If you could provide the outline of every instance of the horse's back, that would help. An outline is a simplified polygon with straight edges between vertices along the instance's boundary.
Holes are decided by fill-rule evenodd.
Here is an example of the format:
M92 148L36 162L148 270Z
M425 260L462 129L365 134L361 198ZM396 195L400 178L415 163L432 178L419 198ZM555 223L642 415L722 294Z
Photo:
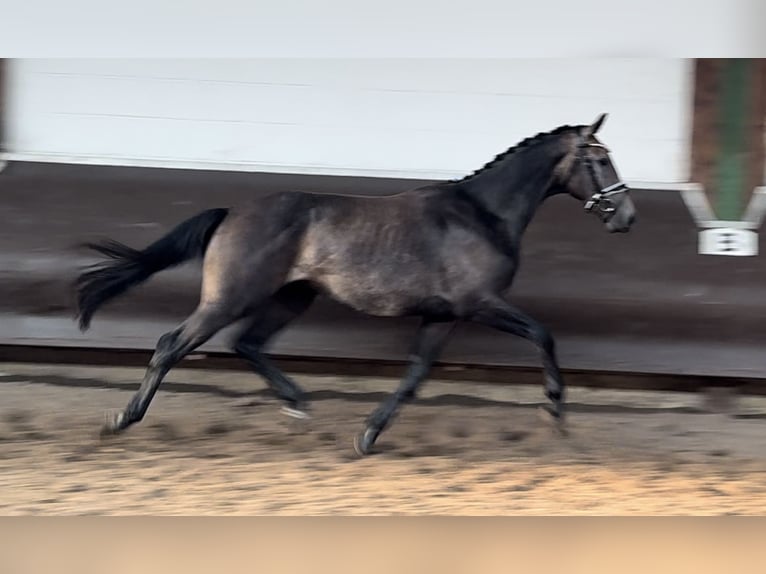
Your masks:
M231 213L231 219L224 222L211 243L206 263L211 272L210 290L220 297L221 285L236 290L235 284L265 283L265 288L273 290L285 283L302 280L311 282L335 299L365 313L387 316L404 314L431 300L458 300L484 280L477 272L477 261L494 256L494 251L480 235L464 225L455 225L444 200L429 189L382 197L327 195L297 192L281 193L254 199Z

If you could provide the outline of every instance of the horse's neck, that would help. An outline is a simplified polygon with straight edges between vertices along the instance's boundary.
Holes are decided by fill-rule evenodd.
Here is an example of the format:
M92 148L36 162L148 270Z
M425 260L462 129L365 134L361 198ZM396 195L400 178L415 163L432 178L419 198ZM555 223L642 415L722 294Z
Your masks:
M488 170L465 183L465 190L484 205L490 211L503 221L508 236L519 240L534 216L537 209L546 197L552 182L554 170L560 158L551 156L549 161L543 162L538 161L524 164L524 158L517 159L523 163L516 165L499 165Z

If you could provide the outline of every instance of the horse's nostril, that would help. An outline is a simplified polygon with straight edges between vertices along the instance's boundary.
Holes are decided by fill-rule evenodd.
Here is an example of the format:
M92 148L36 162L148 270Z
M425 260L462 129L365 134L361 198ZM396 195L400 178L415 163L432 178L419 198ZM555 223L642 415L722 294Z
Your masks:
M635 221L636 220L636 216L635 213L633 213L628 216L628 220L627 221L628 225L632 225Z

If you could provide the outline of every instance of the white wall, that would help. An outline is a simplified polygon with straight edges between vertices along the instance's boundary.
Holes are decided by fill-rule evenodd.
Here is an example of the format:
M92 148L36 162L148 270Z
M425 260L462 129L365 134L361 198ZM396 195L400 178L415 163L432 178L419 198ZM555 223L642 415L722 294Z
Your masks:
M483 60L411 59L113 60L13 60L9 62L7 144L10 159L113 164L406 177L454 177L471 171L525 137L568 123L587 123L603 110L611 113L602 133L626 181L664 184L686 181L688 176L691 88L691 61L678 59Z

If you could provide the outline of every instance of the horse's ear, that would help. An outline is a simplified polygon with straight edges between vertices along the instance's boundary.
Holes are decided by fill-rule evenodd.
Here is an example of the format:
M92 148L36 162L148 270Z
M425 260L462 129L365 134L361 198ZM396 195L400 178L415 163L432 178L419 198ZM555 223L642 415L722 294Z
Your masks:
M590 135L595 135L599 130L608 116L608 113L601 113L589 128Z

